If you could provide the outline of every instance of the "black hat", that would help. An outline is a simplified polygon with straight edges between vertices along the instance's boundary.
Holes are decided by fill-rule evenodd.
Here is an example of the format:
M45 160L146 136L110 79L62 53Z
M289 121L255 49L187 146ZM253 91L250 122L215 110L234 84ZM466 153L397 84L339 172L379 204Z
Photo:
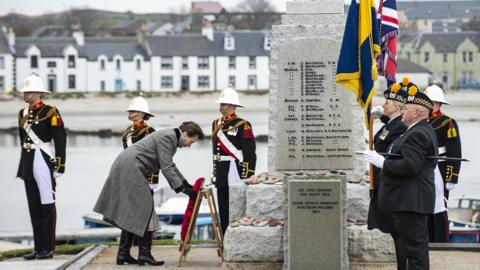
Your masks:
M415 104L420 105L425 107L431 111L433 110L433 103L427 95L419 91L416 87L411 87L413 88L409 89L407 93L406 104Z
M406 96L406 91L401 90L400 84L393 84L389 90L384 91L384 98L388 100L391 100L396 101L401 103L405 103L407 95Z

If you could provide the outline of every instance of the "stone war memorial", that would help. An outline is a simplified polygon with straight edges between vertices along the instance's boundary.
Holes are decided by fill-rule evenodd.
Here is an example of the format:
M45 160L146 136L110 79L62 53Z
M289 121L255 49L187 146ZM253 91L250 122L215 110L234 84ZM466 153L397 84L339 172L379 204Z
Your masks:
M354 95L336 83L335 75L346 19L343 0L287 1L287 10L280 25L274 25L272 31L272 48L270 58L270 81L268 163L268 174L278 176L283 181L274 185L253 185L237 184L230 187L230 222L246 216L261 220L284 219L284 225L275 227L229 226L224 239L225 260L224 269L328 269L348 269L352 262L395 262L392 239L378 231L368 231L366 227L369 199L369 185L361 182L367 168L363 161L355 157L354 152L366 149L366 134L361 108L357 105Z

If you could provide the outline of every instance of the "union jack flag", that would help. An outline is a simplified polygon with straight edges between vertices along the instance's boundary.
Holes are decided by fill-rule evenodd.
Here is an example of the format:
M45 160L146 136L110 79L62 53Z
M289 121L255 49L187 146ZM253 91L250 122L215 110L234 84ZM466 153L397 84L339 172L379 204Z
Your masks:
M380 54L377 60L379 74L384 76L386 78L388 89L394 83L396 82L395 76L397 68L397 64L396 57L397 53L396 49L397 41L397 37L399 33L399 28L396 4L396 0L378 0L379 3L377 17L379 25L380 37L380 45L381 49Z

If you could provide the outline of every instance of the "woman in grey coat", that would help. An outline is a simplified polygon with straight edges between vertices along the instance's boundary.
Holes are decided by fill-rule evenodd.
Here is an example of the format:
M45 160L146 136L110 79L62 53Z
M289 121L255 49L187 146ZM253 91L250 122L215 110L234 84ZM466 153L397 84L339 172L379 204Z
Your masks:
M94 208L94 211L103 215L104 220L115 226L139 236L143 237L146 232L154 205L147 179L147 173L160 170L173 190L178 193L182 192L191 197L196 198L196 192L179 171L173 161L173 157L178 147L189 147L198 140L203 139L204 135L199 125L193 122L185 122L178 128L161 130L153 133L124 150L116 159L111 167L110 172ZM147 254L139 254L138 260L141 265L150 261Z

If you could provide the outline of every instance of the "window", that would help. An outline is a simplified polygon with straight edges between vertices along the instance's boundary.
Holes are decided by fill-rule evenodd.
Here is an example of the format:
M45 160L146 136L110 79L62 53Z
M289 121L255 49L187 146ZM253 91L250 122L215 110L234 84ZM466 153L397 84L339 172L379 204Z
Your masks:
M141 70L141 61L142 60L138 59L136 61L136 68L137 70Z
M4 76L0 76L0 90L3 90L5 86L5 81Z
M161 88L173 88L173 77L171 76L162 76L161 79Z
M105 70L105 59L101 59L100 62L100 68L101 70Z
M257 89L257 76L255 75L249 75L248 78L248 88L251 89Z
M443 63L448 63L448 54L443 54Z
M468 61L469 63L473 63L473 59L474 55L473 57L473 53L474 52L470 51L468 53Z
M198 83L198 88L209 88L209 76L198 76L198 80L197 85Z
M30 57L30 64L31 68L38 68L38 57L39 56L33 55L31 56Z
M173 69L173 57L162 57L161 60L161 69Z
M235 69L236 67L236 57L234 56L229 56L229 69Z
M249 59L249 69L255 69L256 67L256 57L254 56L250 56Z
M198 59L198 69L209 69L209 57L207 56L199 56Z
M424 63L428 63L430 59L430 53L428 52L424 52Z
M5 67L5 60L3 59L6 59L2 56L0 56L0 69L4 69Z
M189 66L188 61L188 57L184 56L182 58L182 69L186 70L186 68L187 70Z
M137 91L141 91L141 80L137 80L136 83L136 89Z
M100 89L103 93L106 89L106 84L104 80L101 80L100 83Z
M446 72L444 72L442 77L442 81L444 84L448 84L448 73Z
M411 54L412 53L408 52L405 54L407 55L407 59L410 60L411 60Z
M462 62L465 63L467 62L467 52L463 51L465 52L462 52Z
M56 62L52 61L48 61L47 63L47 67L50 68L56 68Z
M73 55L68 55L68 67L71 68L75 68L75 56Z
M76 88L75 75L68 75L68 88L70 89L74 89Z
M116 68L117 70L121 70L121 63L120 59L116 59Z
M233 75L232 75L228 77L228 86L234 88L236 87L236 77Z

